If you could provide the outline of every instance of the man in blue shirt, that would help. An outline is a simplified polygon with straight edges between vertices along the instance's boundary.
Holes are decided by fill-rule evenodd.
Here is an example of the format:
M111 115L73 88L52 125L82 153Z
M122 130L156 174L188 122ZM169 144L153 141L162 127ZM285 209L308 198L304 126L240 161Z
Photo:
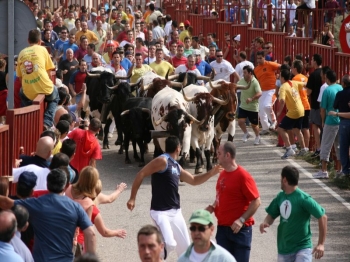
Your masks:
M195 65L197 69L198 69L202 76L208 76L212 71L212 69L210 65L206 62L201 59L201 53L199 49L195 49L194 48L193 53L195 56Z
M336 167L340 167L340 157L338 135L339 126L340 120L338 116L327 115L331 111L339 111L334 109L334 103L336 95L339 91L342 91L342 86L336 83L337 77L334 71L331 70L326 73L326 82L328 86L323 93L320 107L321 109L320 113L321 113L323 132L321 143L320 159L322 163L322 169L312 176L315 178L328 178L327 165L329 161L330 153L334 142L337 160Z
M59 53L62 54L62 60L60 61L66 60L66 52L69 48L73 50L73 54L74 53L80 48L75 44L76 39L74 34L70 34L69 37L68 42L66 42L62 45L62 49L59 49Z
M73 255L72 251L74 234L77 227L83 230L85 239L84 246L86 253L95 253L96 247L96 243L95 234L90 220L82 206L67 197L63 195L67 184L67 176L63 170L59 169L54 169L47 175L47 188L50 193L39 198L30 198L22 200L13 200L4 196L0 196L0 208L5 209L9 209L16 205L22 205L27 209L30 215L29 221L34 229L35 238L33 250L33 257L36 262L45 262L49 261L62 262L73 261ZM0 259L0 261L21 261L19 260L4 260ZM0 223L0 230L2 225L4 223Z
M17 224L16 219L13 213L9 211L1 211L0 214L0 261L9 261L24 262L24 260L15 252L13 247L10 243L11 240L14 236L17 229Z

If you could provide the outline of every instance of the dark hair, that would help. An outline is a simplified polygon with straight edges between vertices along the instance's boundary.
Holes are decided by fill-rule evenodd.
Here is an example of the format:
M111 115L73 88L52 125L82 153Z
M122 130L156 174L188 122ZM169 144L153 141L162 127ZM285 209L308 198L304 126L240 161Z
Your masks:
M172 18L171 17L168 13L166 16L167 17L165 17L167 22L171 21Z
M262 51L257 51L256 55L258 56L262 56L264 59L265 55L265 52L261 50Z
M42 132L40 136L40 138L47 136L52 138L54 142L56 140L56 136L54 131L50 130L46 130Z
M24 199L30 197L32 195L33 189L34 188L30 188L25 184L21 183L17 183L16 192L17 195Z
M137 239L139 242L139 236L142 235L150 236L154 234L156 235L157 242L158 244L162 244L163 243L163 239L161 234L157 227L156 227L152 225L145 225L139 230L137 235Z
M290 80L290 70L284 69L282 69L280 74L282 78L286 81Z
M225 154L228 153L231 155L231 159L235 159L236 153L236 148L232 141L228 141L226 142L225 142L223 146L224 152Z
M61 69L57 69L56 72L56 78L61 79L62 79L63 75L63 74Z
M254 71L252 67L248 65L247 65L243 67L243 70L245 70L249 73L252 74Z
M13 212L16 218L17 224L17 230L19 230L25 227L28 221L29 217L29 213L27 209L24 206L20 205L14 205L11 209Z
M62 169L56 168L52 170L51 170L47 177L47 188L49 192L58 194L62 192L64 189L66 185L67 181L67 176L65 172Z
M13 237L16 231L17 227L17 222L15 218L14 217L11 221L11 224L6 227L1 226L0 237L0 241L2 242L9 243ZM5 213L13 213L10 211L0 211L0 216L1 216Z
M208 47L209 49L214 48L215 48L216 51L216 47L213 45L209 45Z
M68 166L69 164L69 158L66 154L62 153L58 153L54 155L51 161L50 166L49 165L50 170L53 170L62 166Z
M282 178L286 178L288 185L293 186L297 186L298 184L299 177L299 173L298 169L292 166L285 166L282 170L281 174Z
M36 44L40 42L41 40L41 33L36 29L32 29L34 30L30 30L28 36L28 42L31 44Z
M172 22L172 26L175 28L179 27L178 26L178 25L177 21L173 20Z
M69 127L70 125L68 121L64 120L60 120L56 125L56 129L62 134L70 132L69 131Z
M301 60L294 60L292 65L296 70L299 74L301 73L303 68L303 64Z
M100 261L96 255L88 253L86 253L78 257L73 261L75 262L100 262Z
M318 54L314 54L313 56L313 60L315 61L318 66L320 66L322 63L322 56Z
M158 52L163 52L163 49L161 48L157 48L156 50L156 54Z
M350 87L350 75L349 74L345 74L342 78L343 85L346 87Z
M292 66L292 59L290 55L287 55L284 59L284 61L288 63L289 66Z
M153 11L155 10L155 7L153 3L152 2L149 6L150 10Z
M247 56L246 52L245 51L241 51L239 54L239 55L242 59L246 60Z
M62 143L62 148L61 146L60 152L66 155L70 158L73 156L76 150L76 142L72 139L65 139Z
M82 58L79 62L79 66L84 62L85 63L87 62L83 59Z
M60 101L59 99L58 105L60 105L64 104L64 103L67 99L68 94L66 90L67 89L61 88L58 91L59 97Z
M68 121L68 122L70 126L73 122L73 118L71 114L67 113L62 115L61 115L59 119L59 121L63 120Z
M302 62L303 58L303 55L301 54L297 54L295 57L296 60L301 60Z
M98 132L102 125L100 120L98 118L94 118L92 119L91 119L89 127L90 130L94 132Z
M330 82L331 83L335 83L337 79L337 77L335 71L331 70L330 70L326 73L326 77Z
M331 70L332 69L328 66L324 66L324 68L323 66L321 70L323 75L326 76L327 72Z
M175 152L175 151L180 144L180 141L178 137L174 136L169 136L165 141L165 150L167 153L171 153Z
M156 20L152 20L154 21L152 22L154 26L158 26L159 24L160 23Z
M286 70L290 71L290 69L291 69L289 65L283 64L282 64L280 68L280 70Z
M95 50L95 44L91 43L87 45L89 46L87 47L90 47L94 52Z

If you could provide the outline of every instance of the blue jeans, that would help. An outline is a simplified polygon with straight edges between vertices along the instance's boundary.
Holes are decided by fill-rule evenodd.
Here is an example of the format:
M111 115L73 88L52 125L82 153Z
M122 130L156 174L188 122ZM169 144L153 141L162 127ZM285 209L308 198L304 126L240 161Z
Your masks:
M231 227L227 226L218 226L217 231L216 238L217 244L224 248L231 253L238 262L249 262L252 238L252 226L247 227L243 227L237 234L233 233Z
M350 137L350 120L348 119L341 119L340 122L339 127L339 131L338 135L339 135L340 155L340 159L342 167L342 171L343 173L348 175L350 172L350 161L349 157Z
M278 262L312 262L312 250L311 248L308 248L300 250L298 252L290 254L284 255L278 254Z
M59 96L58 91L56 86L53 86L53 91L50 95L46 95L45 98L45 102L47 102L46 111L45 109L44 118L44 124L48 127L52 127L54 122L54 117L57 105L59 101ZM32 105L33 101L27 98L24 94L22 88L20 90L21 106L23 107Z

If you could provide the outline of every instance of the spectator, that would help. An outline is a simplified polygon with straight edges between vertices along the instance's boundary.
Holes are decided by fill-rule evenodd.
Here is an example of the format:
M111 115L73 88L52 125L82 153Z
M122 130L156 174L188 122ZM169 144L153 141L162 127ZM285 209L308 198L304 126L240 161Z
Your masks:
M21 256L16 253L13 246L10 243L13 238L14 238L17 228L17 224L15 216L11 211L0 211L0 260L3 261L13 261L24 262L24 261ZM6 209L8 208L3 208Z
M265 45L264 50L265 48L265 60L268 61L274 61L273 52L272 53L273 46L272 42L266 42Z
M214 70L215 70L216 74L214 77L214 80L217 80L222 79L228 82L230 82L230 78L231 74L233 74L235 84L239 79L239 77L235 70L232 66L227 60L223 59L223 54L222 50L218 49L216 49L216 61L211 62L210 65Z
M75 27L68 32L71 34L77 35L75 34L79 32L82 30L81 25L81 21L79 18L75 20Z
M324 24L324 29L321 33L322 41L322 45L333 46L334 42L334 36L331 31L330 29L330 25L328 22ZM334 1L335 2L337 3L338 2Z
M258 190L255 182L252 176L242 167L237 164L235 160L236 154L236 148L232 142L227 142L220 145L217 153L218 157L218 161L224 170L221 171L216 185L216 192L217 198L214 203L206 208L210 213L214 212L218 220L218 224L216 238L217 244L229 251L238 262L249 262L252 236L252 226L254 222L253 216L261 204Z
M68 156L70 162L74 157L76 150L76 143L74 140L70 139L65 139L62 143L62 148L61 146L60 152ZM68 167L67 168L71 175L70 176L70 184L73 184L77 182L79 177L79 174L77 170L73 167L72 167L70 163L68 165Z
M19 199L24 199L32 196L34 191L34 189L37 183L37 175L33 172L23 171L25 172L20 173L19 177L17 179L16 191L16 195L13 195L9 197L14 200ZM14 184L16 180L16 178L15 173L14 175L13 173L14 179Z
M216 43L214 41L213 34L209 33L207 36L207 41L208 47L213 46L215 46L216 49L218 49L218 47Z
M76 142L77 146L76 153L71 163L71 164L79 173L84 167L89 165L96 168L96 160L102 159L102 154L100 146L98 141L95 135L98 134L101 127L101 122L99 119L93 118L88 126L88 130L76 129L69 133L68 137Z
M157 227L150 225L146 225L141 228L138 232L137 239L139 256L141 261L144 262L150 261L155 262L162 262L161 253L163 252L164 248L164 241L161 233L158 229Z
M91 31L94 31L96 29L97 23L97 13L95 12L91 12L90 16L90 20L88 21L87 22L88 29Z
M150 15L145 19L146 23L151 26L153 23L153 21L158 20L156 19L160 16L164 16L163 15L160 11L156 10L155 11L155 7L154 3L151 3L149 6L150 11Z
M214 225L214 221L211 214L206 210L197 210L193 212L189 220L190 226L191 237L193 242L181 256L179 257L178 262L188 262L193 261L194 257L203 256L206 261L236 262L235 258L225 249L215 243L210 239L213 234L215 229Z
M27 209L20 205L17 205L12 208L12 210L16 218L17 224L17 229L13 238L12 238L10 243L13 247L16 253L20 255L24 262L34 262L31 252L21 239L21 232L25 232L28 227L29 223L28 224L29 214L27 210Z
M152 25L153 25L152 33L154 41L155 40L156 40L160 38L161 37L165 37L165 33L163 29L159 26L159 24L157 20L154 20Z
M72 245L72 240L76 227L80 227L84 231L85 239L85 248L87 253L95 253L96 245L94 231L87 215L80 205L63 195L67 181L67 174L63 171L59 169L54 169L48 174L47 181L47 187L50 193L39 198L30 198L22 200L12 200L8 198L0 196L0 208L7 209L11 208L15 205L22 205L29 211L29 221L33 226L35 234L35 239L33 251L33 257L36 262L44 262L50 260L56 260L59 256L62 260L69 261L73 260ZM66 224L61 222L66 220ZM4 260L8 262L13 260ZM1 226L5 223L0 223Z
M6 116L7 108L7 98L8 90L6 80L6 68L7 64L5 59L0 59L0 120L2 116Z
M312 261L312 256L314 253L315 259L319 259L323 257L324 253L324 247L327 230L327 217L323 208L307 194L298 188L299 170L292 166L286 166L282 169L281 176L281 185L282 191L277 195L266 209L267 215L263 223L260 224L260 233L266 233L265 229L271 226L277 217L281 215L280 223L278 227L277 239L278 261L285 261L290 259L296 262L301 256L306 261ZM318 221L319 231L318 245L312 250L312 244L310 224L310 218L312 214Z
M329 23L334 23L334 19L336 15L337 9L340 7L338 1L334 0L327 0L325 3L325 9L331 9L328 11L326 11L325 21Z
M55 147L52 151L52 155L59 153L62 146L62 141L67 137L69 130L70 125L68 121L64 120L60 120L56 125L56 130L59 134L58 142L57 143Z
M167 43L169 39L170 41L170 36L171 38L170 34L172 30L171 25L172 27L172 18L168 13L166 16L166 23L164 29L166 41Z
M48 167L49 165L47 161L50 157L51 156L51 152L55 144L52 138L46 136L39 139L36 145L36 150L34 155L33 156L21 155L20 157L21 161L20 166L21 167L32 164L36 165L40 167Z

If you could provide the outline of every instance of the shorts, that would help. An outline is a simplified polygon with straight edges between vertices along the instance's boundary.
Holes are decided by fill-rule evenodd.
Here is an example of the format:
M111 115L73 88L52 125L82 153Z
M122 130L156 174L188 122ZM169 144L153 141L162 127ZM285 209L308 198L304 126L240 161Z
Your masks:
M258 112L254 112L250 111L240 108L239 107L238 115L238 119L248 119L252 125L258 125Z
M309 119L310 111L311 110L305 110L304 112L304 116L302 122L302 129L308 129L310 125Z
M311 109L310 112L309 118L309 122L312 124L314 124L320 127L322 126L322 121L320 113L320 109Z
M295 119L290 118L287 116L285 116L282 120L279 125L279 127L285 130L291 130L295 128L300 129L302 128L302 125L303 117L302 117Z

